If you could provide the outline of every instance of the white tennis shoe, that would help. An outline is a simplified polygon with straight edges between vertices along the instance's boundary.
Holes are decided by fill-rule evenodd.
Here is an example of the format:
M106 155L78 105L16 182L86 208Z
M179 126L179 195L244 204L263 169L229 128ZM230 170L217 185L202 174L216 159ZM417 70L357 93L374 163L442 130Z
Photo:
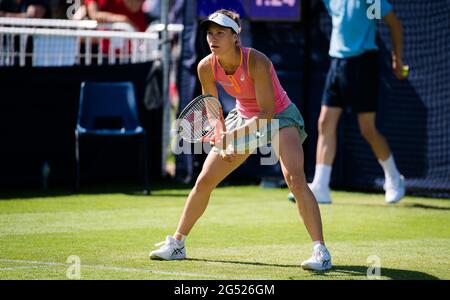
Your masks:
M332 268L331 256L329 252L325 246L321 244L319 244L314 247L313 253L311 258L303 262L302 262L301 266L304 270L323 271L328 270Z
M386 181L383 188L384 188L385 192L385 202L388 204L393 204L398 202L404 197L405 193L405 180L403 175L401 175L396 179L386 179Z
M322 204L331 204L332 202L330 194L330 190L329 187L325 188L320 188L316 186L315 187L312 183L308 185L316 199L317 203ZM291 191L288 195L288 200L295 202L295 197Z
M291 191L288 195L288 200L293 202L297 201L295 199L295 197Z
M157 250L153 250L155 251L150 252L149 257L152 260L181 260L186 258L186 250L184 241L179 241L171 236L167 236L165 241L154 245L157 246L162 246Z
M308 184L309 187L314 195L316 199L317 203L322 204L331 204L332 202L332 200L330 194L330 190L328 186L326 187L315 185L311 183L312 184Z

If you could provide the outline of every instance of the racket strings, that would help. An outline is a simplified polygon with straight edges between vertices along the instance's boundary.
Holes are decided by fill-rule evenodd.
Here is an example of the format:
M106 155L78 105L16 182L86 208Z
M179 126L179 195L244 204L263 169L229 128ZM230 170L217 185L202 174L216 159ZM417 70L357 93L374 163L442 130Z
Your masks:
M181 122L181 126L179 126L179 133L181 137L190 141L195 142L208 135L211 133L217 124L223 117L220 103L215 98L209 97L205 97L200 99L191 105L184 115L185 116L180 116Z

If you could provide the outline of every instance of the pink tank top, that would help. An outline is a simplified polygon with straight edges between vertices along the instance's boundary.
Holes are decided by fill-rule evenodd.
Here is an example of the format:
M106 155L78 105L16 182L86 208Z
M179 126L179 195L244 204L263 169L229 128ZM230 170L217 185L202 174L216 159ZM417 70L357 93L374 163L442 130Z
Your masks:
M236 98L236 107L238 114L245 118L250 118L255 116L261 111L256 100L256 96L254 83L250 76L249 67L249 60L251 48L241 48L241 63L233 75L227 75L218 60L218 58L213 53L211 57L211 62L215 81L221 85L229 95ZM275 113L281 112L287 108L291 103L291 102L287 94L282 87L272 64L271 63L270 74L274 91Z

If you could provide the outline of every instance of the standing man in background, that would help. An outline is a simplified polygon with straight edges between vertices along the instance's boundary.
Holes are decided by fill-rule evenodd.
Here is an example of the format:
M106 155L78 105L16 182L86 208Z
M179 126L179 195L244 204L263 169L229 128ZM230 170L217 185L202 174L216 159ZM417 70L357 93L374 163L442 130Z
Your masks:
M404 178L397 169L393 155L386 139L378 130L375 125L379 82L378 51L375 41L377 19L383 19L390 29L392 44L392 71L399 80L406 78L402 57L403 50L402 25L394 13L391 5L385 0L323 0L326 7L332 19L333 26L329 54L332 58L322 100L322 106L318 123L318 138L316 160L315 175L310 187L315 196L318 203L328 204L332 203L329 186L333 162L335 158L336 148L336 131L339 119L344 108L348 107L357 114L360 131L365 140L369 143L385 173L385 200L388 204L399 202L405 193ZM292 194L288 194L290 200L295 200Z

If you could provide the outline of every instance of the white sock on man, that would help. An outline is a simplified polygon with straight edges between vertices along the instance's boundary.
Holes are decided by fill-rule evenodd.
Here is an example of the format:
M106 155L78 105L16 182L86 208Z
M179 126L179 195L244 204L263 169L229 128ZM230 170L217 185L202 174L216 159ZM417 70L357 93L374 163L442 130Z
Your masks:
M314 179L312 185L317 186L324 188L325 188L329 187L330 179L331 175L332 167L324 164L317 164L315 168L315 172Z
M400 177L400 174L396 166L394 158L392 154L391 154L387 160L383 161L379 160L379 162L383 169L384 170L385 178L391 180L395 180Z

